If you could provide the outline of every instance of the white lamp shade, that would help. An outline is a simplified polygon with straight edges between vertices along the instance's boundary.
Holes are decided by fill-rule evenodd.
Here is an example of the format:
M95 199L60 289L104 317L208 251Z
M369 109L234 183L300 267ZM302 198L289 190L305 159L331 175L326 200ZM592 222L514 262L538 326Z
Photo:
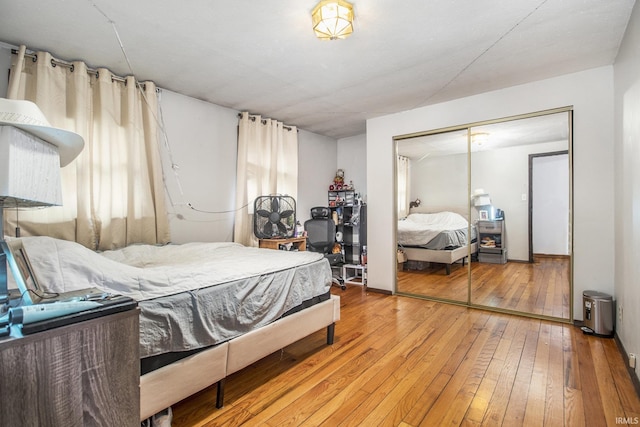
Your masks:
M474 201L474 206L484 206L491 205L491 201L489 196L487 195L483 196L480 196L475 198Z
M62 194L60 172L60 159L57 147L31 134L12 126L5 125L0 127L0 204L7 208L15 206L20 207L62 205Z

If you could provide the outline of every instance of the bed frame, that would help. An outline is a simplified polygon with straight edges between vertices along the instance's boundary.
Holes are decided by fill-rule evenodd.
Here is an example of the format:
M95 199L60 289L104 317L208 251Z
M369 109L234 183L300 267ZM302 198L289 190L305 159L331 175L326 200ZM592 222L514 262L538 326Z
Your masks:
M450 250L446 249L438 250L406 246L400 247L405 253L408 260L438 263L445 264L446 274L449 275L451 271L451 265L462 259L462 265L464 266L465 259L469 256L469 251L467 246L455 248ZM410 209L410 213L435 213L445 211L455 212L461 215L469 221L468 207L416 207ZM470 254L475 254L478 250L477 242L472 242Z
M404 247L402 248L406 255L408 260L421 261L445 264L446 274L449 275L451 271L451 265L461 259L463 267L465 260L469 253L467 246L465 246L449 250L445 249L441 250L436 250L413 247ZM476 253L477 251L477 242L473 242L471 245L471 254Z
M333 345L335 322L340 320L340 297L332 294L330 299L280 319L270 324L148 373L140 377L140 413L141 421L148 418L187 397L217 382L217 394L216 405L219 409L223 406L224 392L224 384L226 377L276 351L301 339L325 327L327 328L327 345Z

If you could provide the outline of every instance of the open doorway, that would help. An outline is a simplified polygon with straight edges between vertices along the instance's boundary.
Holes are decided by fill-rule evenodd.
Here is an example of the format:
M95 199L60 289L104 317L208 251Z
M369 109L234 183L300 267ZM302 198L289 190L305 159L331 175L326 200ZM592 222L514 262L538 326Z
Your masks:
M570 234L569 226L570 222L569 159L568 151L530 154L529 159L529 262L534 262L534 255L549 256L570 257Z

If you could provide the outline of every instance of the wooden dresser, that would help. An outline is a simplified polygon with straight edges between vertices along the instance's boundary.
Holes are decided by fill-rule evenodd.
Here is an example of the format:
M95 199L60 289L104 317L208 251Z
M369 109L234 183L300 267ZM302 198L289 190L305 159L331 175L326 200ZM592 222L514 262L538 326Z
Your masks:
M10 426L140 426L139 381L139 308L125 311L17 338L0 338L0 424Z

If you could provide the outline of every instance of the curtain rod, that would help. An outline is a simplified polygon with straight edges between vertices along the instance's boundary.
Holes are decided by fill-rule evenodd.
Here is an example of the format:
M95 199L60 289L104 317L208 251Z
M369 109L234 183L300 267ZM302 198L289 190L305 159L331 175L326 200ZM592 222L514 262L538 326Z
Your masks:
M73 63L68 62L61 60L52 58L51 63L52 67L61 66L67 68L72 72L74 71L74 67ZM124 83L126 86L126 78L114 74L110 72L112 81L118 81ZM37 54L33 53L25 53L25 57L31 58L33 62L37 62L38 58ZM87 67L87 74L95 74L97 78L100 75L98 70ZM11 53L15 55L20 52L16 49L11 49ZM140 83L140 84L144 86L144 83Z
M283 128L289 131L293 130L292 129L292 127L288 126L287 126L283 124ZM254 121L256 120L256 116L251 115L250 114L248 118L252 121ZM238 113L237 116L238 118L242 118L242 113ZM262 124L266 124L266 119L262 119L261 122Z

